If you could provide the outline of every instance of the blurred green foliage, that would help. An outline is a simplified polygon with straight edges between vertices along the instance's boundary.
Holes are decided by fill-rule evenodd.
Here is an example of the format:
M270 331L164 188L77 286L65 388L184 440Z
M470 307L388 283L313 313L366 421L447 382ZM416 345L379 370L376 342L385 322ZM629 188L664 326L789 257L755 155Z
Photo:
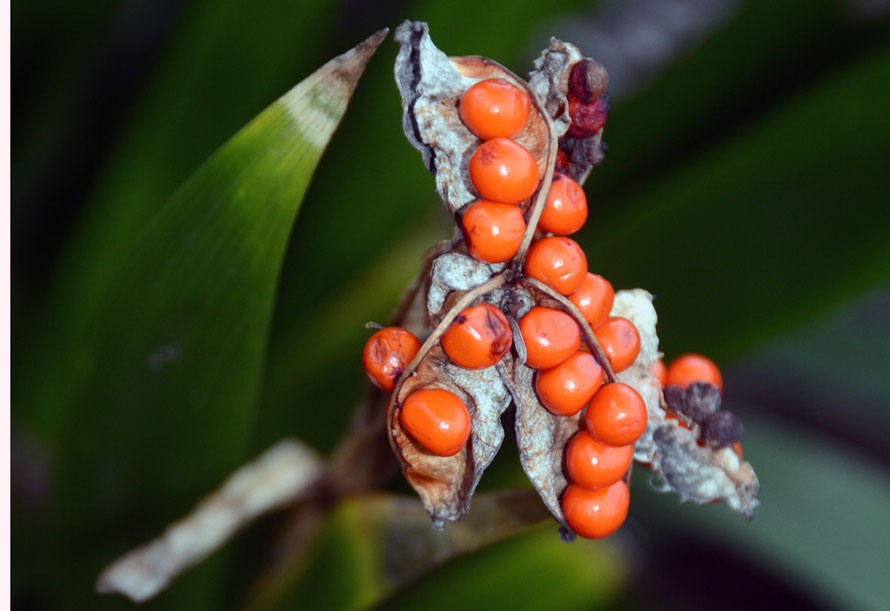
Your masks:
M273 100L317 67L378 29L408 18L428 20L433 38L446 53L489 55L522 75L535 29L547 20L588 18L597 3L343 2L80 2L13 2L13 530L13 604L31 608L118 608L123 601L92 594L92 580L105 563L164 528L245 459L283 436L295 435L326 451L337 441L365 384L358 360L367 320L384 321L426 246L452 231L419 157L401 135L399 98L391 77L396 45L387 40L370 64L341 127L314 177L287 245L294 208L262 218L239 206L196 242L162 205L169 199L200 207L201 163ZM859 396L863 368L874 367L876 350L866 350L847 371L835 364L840 326L812 326L875 291L890 289L890 122L890 25L886 15L856 12L857 2L751 0L695 43L668 54L655 77L627 98L614 100L606 136L611 152L585 185L592 205L591 224L578 236L593 268L621 287L643 286L656 294L662 345L669 358L687 349L709 353L728 369L727 400L732 405L733 365L769 357L780 371L821 353L821 367L801 371L787 396L807 396L816 381L831 380L832 397ZM447 564L392 596L390 605L492 606L512 596L516 606L658 607L658 592L646 588L646 542L666 540L681 548L686 535L712 537L729 554L766 569L816 604L880 609L890 605L889 589L875 569L890 560L874 538L886 524L888 455L856 444L874 421L855 417L858 403L871 406L886 434L886 408L871 398L841 406L844 435L819 423L838 405L812 398L772 416L764 411L777 393L754 376L739 407L747 426L745 449L762 479L764 507L751 525L721 507L693 508L650 493L638 473L630 524L614 544L564 546L551 525ZM313 601L335 608L368 602L380 589L350 531L356 522L347 505L337 510L282 606L326 593L342 598ZM151 604L163 608L217 608L242 601L275 536L273 526L248 531L253 540L217 554ZM276 188L300 194L307 177L262 160L283 134L274 120L235 153L221 180L235 181L255 163L271 171L244 184L251 202L277 203ZM197 337L203 355L156 386L133 380L149 346L174 346ZM191 301L191 316L175 322L182 336L158 337L158 311ZM490 481L523 486L516 458L500 456ZM874 368L872 397L887 398L889 379ZM250 261L251 274L227 273L239 255ZM135 254L151 265L125 267ZM887 329L886 314L868 329ZM203 279L185 287L182 277Z

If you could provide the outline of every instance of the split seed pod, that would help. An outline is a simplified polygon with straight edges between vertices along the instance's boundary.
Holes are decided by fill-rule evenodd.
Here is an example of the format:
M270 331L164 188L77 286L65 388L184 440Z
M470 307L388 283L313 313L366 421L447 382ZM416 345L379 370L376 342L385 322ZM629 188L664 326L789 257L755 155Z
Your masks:
M396 383L386 410L388 437L409 483L416 489L437 527L469 512L472 493L503 442L502 414L513 408L516 440L522 466L545 504L572 538L558 499L568 485L564 472L564 447L580 428L585 409L571 417L555 416L542 405L535 392L535 370L525 364L526 350L516 322L535 305L562 309L574 318L582 330L583 345L604 369L606 382L620 381L633 387L646 402L648 426L634 448L634 458L650 465L663 482L663 489L675 491L682 499L703 503L725 498L734 509L749 516L756 505L757 480L749 464L739 460L730 448L699 447L696 441L699 431L683 429L667 418L660 385L648 370L659 356L652 297L643 290L617 292L611 315L627 318L639 329L642 347L634 365L615 375L586 320L570 300L523 273L523 260L534 235L560 152L564 171L580 183L603 157L602 131L580 139L569 136L568 96L572 71L578 64L591 73L589 81L606 85L605 70L569 44L554 39L538 58L527 82L492 60L476 56L449 58L432 43L425 23L405 21L394 33L400 47L394 73L402 99L404 132L410 143L420 151L427 168L434 173L437 192L459 226L462 212L480 197L468 176L468 162L482 141L462 123L459 111L461 97L468 88L484 79L502 78L528 94L532 104L529 121L513 139L531 154L537 166L539 185L532 197L519 203L527 224L521 247L511 260L491 265L472 258L458 233L453 241L440 243L427 254L419 278L409 287L394 323L408 328L426 341ZM439 388L454 393L466 404L471 418L471 431L466 446L453 456L436 456L425 450L400 426L399 413L409 394L423 388ZM497 364L484 369L465 369L452 362L441 347L440 338L463 309L483 302L493 305L506 316L513 330L513 348ZM594 87L589 96L606 95Z

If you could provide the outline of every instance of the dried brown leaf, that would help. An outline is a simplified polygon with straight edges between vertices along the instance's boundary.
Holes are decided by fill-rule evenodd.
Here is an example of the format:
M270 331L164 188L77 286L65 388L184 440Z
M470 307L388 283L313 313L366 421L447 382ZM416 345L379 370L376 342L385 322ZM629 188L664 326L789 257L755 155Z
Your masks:
M185 517L168 527L161 536L129 552L104 569L98 578L95 586L97 593L121 593L135 602L144 602L165 589L182 573L204 559L234 536L243 527L261 515L295 502L309 493L323 471L323 462L315 452L300 441L288 439L280 442L232 474L221 487L202 501Z

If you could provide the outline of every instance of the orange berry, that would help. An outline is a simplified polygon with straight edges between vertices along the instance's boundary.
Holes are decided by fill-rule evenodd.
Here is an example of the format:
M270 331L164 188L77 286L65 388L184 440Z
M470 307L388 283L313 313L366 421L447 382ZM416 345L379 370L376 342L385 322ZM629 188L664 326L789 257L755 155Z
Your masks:
M471 429L469 413L464 403L456 394L440 389L422 389L412 393L403 404L399 417L401 425L416 441L430 452L439 456L450 456L456 454L466 445Z
M619 481L607 487L589 490L574 484L569 485L564 492L561 505L568 525L580 536L591 539L603 538L615 532L623 523L627 516L629 505L629 491L624 481Z
M570 315L558 309L535 306L519 321L518 325L526 347L527 356L526 365L538 369L550 369L560 364L578 351L581 341L580 327Z
M602 276L587 272L580 286L569 298L581 312L584 317L591 326L595 328L607 320L613 307L615 294L611 283Z
M528 252L525 263L525 273L529 276L539 280L563 295L569 295L575 292L581 285L587 273L587 261L584 252L574 240L564 237L547 237L533 243Z
M716 385L722 393L722 377L719 369L713 361L701 355L695 354L685 354L675 359L669 366L667 372L667 384L686 387L695 382L704 382Z
M526 224L521 210L515 205L498 203L485 200L478 200L467 208L461 220L462 231L470 254L478 260L490 263L499 263L509 260L518 250L526 228Z
M495 138L511 138L521 132L528 120L531 109L531 101L528 94L504 79L494 78L481 81L469 88L461 97L459 109L462 121L471 131L483 140Z
M613 369L616 373L624 370L631 366L639 354L641 345L640 335L635 327L629 320L619 317L611 317L596 328L594 332L599 343L608 356Z
M647 415L645 403L638 393L630 386L618 382L606 384L598 390L591 400L586 415L586 424L588 432L601 442L611 446L624 446L632 444L644 433L647 421Z
M552 413L560 416L571 416L579 412L603 383L603 370L590 353L579 351L558 366L538 373L535 385L540 402Z
M396 381L407 366L417 354L421 346L421 342L410 332L400 327L387 327L374 333L366 343L363 352L363 366L369 377L378 387L387 392L392 391Z
M578 231L586 222L588 211L586 195L578 183L564 174L554 174L553 181L540 218L539 225L543 230L559 235L569 235Z
M441 346L454 363L469 369L483 369L498 363L512 346L512 331L504 314L496 307L486 302L482 302L478 305L465 308L457 317L441 338Z
M615 447L606 445L597 440L588 433L583 431L574 436L568 446L566 457L566 465L568 473L572 481L585 488L592 489L610 485L622 479L631 464L633 457L633 445Z
M485 199L501 203L517 204L531 197L538 185L538 169L534 158L525 148L513 141L505 138L496 138L482 143L473 154L469 163L469 173L471 181L480 195Z
M667 385L667 369L662 359L659 358L650 368L650 372L655 376L661 386Z

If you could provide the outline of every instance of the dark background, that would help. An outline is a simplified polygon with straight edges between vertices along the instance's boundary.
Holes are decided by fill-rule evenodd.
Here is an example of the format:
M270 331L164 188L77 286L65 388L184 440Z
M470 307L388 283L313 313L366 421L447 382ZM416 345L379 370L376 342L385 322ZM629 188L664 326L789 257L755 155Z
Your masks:
M723 506L693 507L654 493L638 470L628 523L615 537L589 547L599 575L573 568L552 522L439 568L395 595L389 604L595 608L872 608L890 607L890 518L890 118L890 3L875 0L543 2L305 1L17 0L12 4L13 606L24 609L122 607L90 592L96 573L114 557L157 533L244 461L284 436L296 436L327 452L339 437L365 384L358 360L368 320L384 320L426 246L450 233L430 176L400 132L400 103L391 75L397 45L388 39L373 59L305 197L284 261L259 391L236 415L217 409L178 419L176 398L155 416L143 411L138 426L119 427L123 405L69 394L70 377L87 368L75 346L137 236L179 185L239 128L312 70L382 27L394 27L404 18L426 20L437 45L448 53L488 55L522 75L552 34L570 40L609 69L612 110L605 134L610 152L586 183L591 219L578 237L592 268L620 288L645 287L656 296L661 346L668 359L690 350L709 354L725 371L725 403L745 421L744 453L760 475L762 507L750 525ZM173 608L238 607L277 535L273 517L184 578L153 604ZM287 586L281 603L336 607L358 605L369 578L346 544L323 543ZM509 443L481 484L485 490L526 484ZM203 453L204 423L227 423L236 431ZM173 467L191 464L201 454L205 470Z

